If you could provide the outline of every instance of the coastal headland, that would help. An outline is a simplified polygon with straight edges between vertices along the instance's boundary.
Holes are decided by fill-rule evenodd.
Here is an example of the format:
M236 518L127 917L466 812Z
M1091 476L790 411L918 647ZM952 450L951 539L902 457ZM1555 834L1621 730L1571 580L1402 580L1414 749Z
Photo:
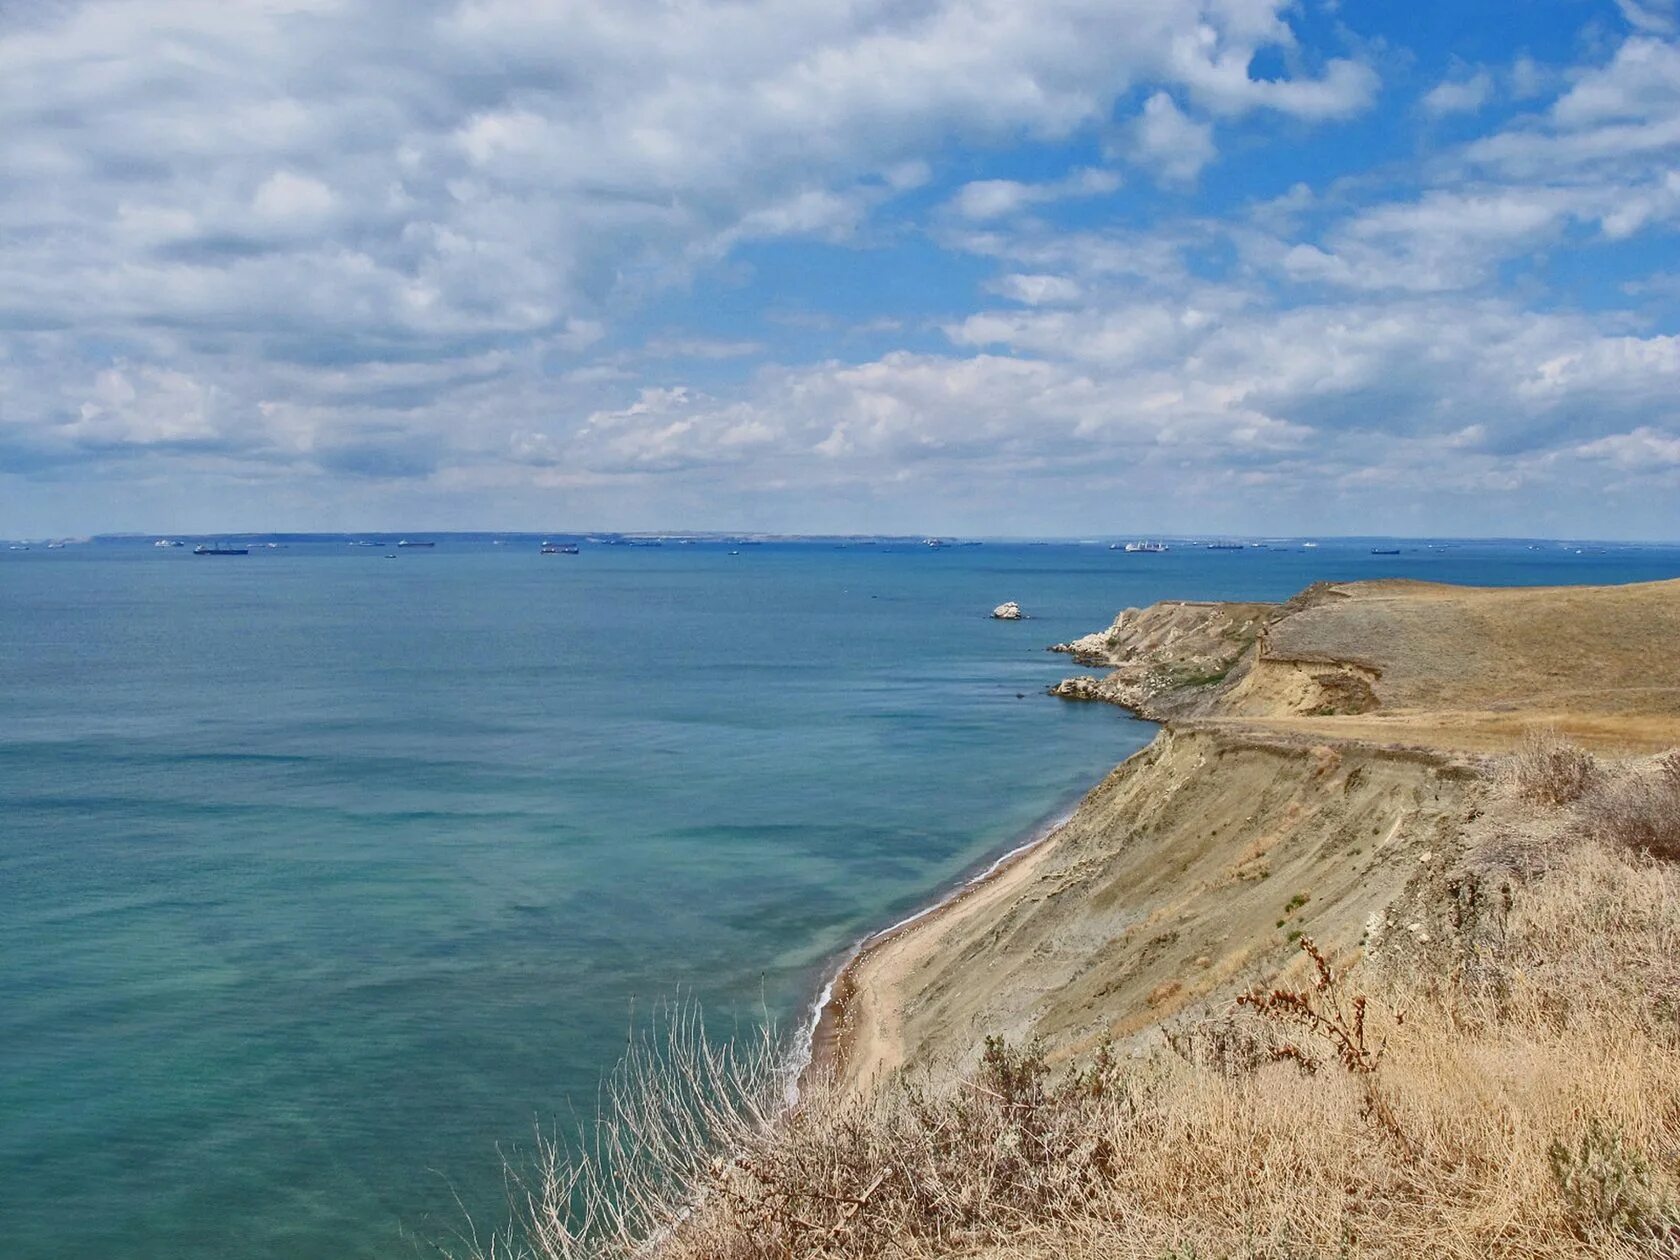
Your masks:
M1110 627L1057 647L1089 670L1052 688L1066 700L1115 703L1163 725L1153 743L1109 774L1058 829L928 912L867 943L837 978L818 1026L814 1060L848 1091L863 1092L903 1068L940 1076L971 1069L987 1035L1043 1044L1051 1058L1081 1059L1100 1045L1138 1048L1176 1017L1228 1001L1299 963L1296 943L1304 934L1341 958L1416 950L1453 930L1455 863L1487 833L1482 796L1494 761L1534 730L1551 730L1605 757L1637 756L1680 745L1680 661L1667 646L1680 641L1680 581L1606 587L1472 588L1387 580L1313 586L1282 604L1166 602L1122 612Z

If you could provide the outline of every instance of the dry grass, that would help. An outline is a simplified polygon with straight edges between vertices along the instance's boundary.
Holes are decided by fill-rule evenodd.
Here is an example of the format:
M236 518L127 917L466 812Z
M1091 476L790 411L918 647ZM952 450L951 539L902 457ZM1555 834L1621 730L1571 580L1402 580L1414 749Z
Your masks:
M1551 806L1570 804L1587 794L1600 779L1596 759L1589 753L1563 738L1553 729L1539 728L1527 732L1505 762L1505 778L1520 798L1536 803Z
M1671 859L1680 859L1680 753L1670 753L1649 763L1628 766L1599 783L1583 800L1581 825L1611 841Z
M1541 860L1481 873L1500 889L1452 941L1441 941L1428 985L1412 970L1326 958L1307 942L1297 966L1236 1009L1174 1031L1172 1048L1121 1060L1104 1053L1080 1069L1054 1074L1037 1051L990 1041L977 1069L945 1087L902 1079L873 1099L817 1091L790 1113L767 1051L708 1050L697 1024L679 1024L673 1050L642 1051L610 1090L603 1138L585 1159L564 1160L556 1149L518 1189L516 1225L471 1256L566 1260L785 1260L976 1257L992 1260L1210 1260L1214 1257L1678 1258L1680 1242L1680 870L1605 821L1631 781L1662 791L1680 777L1673 761L1590 775L1596 786L1547 811L1551 834Z
M903 1084L872 1104L819 1097L777 1120L777 1086L758 1060L693 1057L677 1076L643 1074L611 1111L604 1160L568 1165L552 1160L524 1190L520 1227L477 1254L562 1259L636 1255L635 1240L657 1236L661 1260L789 1260L794 1257L1077 1255L1094 1257L1371 1255L1602 1257L1680 1255L1673 1172L1680 1149L1680 1047L1676 1043L1673 966L1680 949L1680 883L1671 867L1585 844L1514 900L1494 966L1506 980L1497 1010L1448 994L1415 1007L1401 1025L1374 1003L1368 1017L1387 1044L1376 1070L1340 1071L1349 1050L1335 1035L1292 1024L1322 1071L1261 1063L1222 1072L1169 1057L1122 1063L1106 1059L1054 1081L1038 1055L991 1044L978 1072L946 1091Z
M718 1182L721 1154L780 1140L791 1090L786 1055L767 1025L745 1037L717 1042L708 1036L696 1006L676 1005L658 1013L602 1087L594 1126L570 1144L539 1132L529 1155L506 1161L509 1219L494 1233L481 1236L471 1221L456 1242L439 1248L445 1256L476 1260L604 1260L648 1254L650 1243L677 1229Z

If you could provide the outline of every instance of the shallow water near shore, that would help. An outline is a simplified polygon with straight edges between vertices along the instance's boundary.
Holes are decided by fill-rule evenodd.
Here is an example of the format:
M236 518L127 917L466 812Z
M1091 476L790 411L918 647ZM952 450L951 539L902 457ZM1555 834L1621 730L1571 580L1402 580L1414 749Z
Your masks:
M1395 576L1490 584L1631 581L1680 576L1680 550L1460 543L1372 556L1369 542L1223 553L1185 546L1151 557L1080 545L961 547L790 545L584 548L579 556L538 556L534 542L440 537L436 549L399 554L314 542L219 559L117 543L0 555L0 1252L8 1257L363 1257L404 1255L465 1225L456 1196L484 1223L503 1212L497 1149L528 1140L533 1124L584 1118L639 1013L681 991L702 1001L714 1032L767 1013L795 1027L830 962L862 934L901 918L1065 809L1153 730L1109 707L1062 703L1042 691L1076 667L1043 647L1104 626L1118 609L1162 598L1284 598L1316 579ZM986 611L1017 599L1033 619L999 624Z

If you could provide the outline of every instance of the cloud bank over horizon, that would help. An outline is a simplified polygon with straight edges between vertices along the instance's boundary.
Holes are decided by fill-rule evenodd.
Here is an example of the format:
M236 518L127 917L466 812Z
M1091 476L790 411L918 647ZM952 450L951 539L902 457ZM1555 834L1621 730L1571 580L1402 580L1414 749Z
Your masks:
M127 529L664 528L1039 534L1218 531L1680 537L1680 11L1668 0L1417 6L1389 15L1318 0L903 0L577 3L499 0L81 0L9 6L0 16L0 535L33 536Z

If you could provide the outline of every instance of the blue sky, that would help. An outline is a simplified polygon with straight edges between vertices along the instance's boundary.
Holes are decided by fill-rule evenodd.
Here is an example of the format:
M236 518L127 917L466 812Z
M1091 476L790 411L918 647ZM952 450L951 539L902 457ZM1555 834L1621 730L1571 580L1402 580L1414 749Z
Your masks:
M738 0L734 3L350 0L23 2L0 10L0 535L368 528L618 528L1078 535L1133 532L1377 533L1680 538L1680 15L1673 0L1375 4L1268 0Z

